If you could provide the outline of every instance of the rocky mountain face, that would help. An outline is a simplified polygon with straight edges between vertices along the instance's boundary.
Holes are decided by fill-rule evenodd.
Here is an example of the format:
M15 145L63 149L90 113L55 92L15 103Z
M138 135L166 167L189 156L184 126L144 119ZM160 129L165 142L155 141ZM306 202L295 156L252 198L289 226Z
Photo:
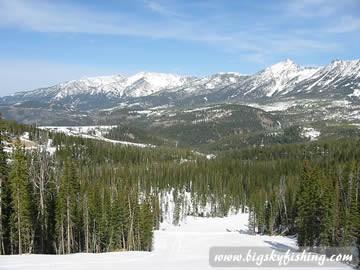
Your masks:
M289 59L286 59L285 61L275 64L253 75L237 87L234 87L234 97L238 97L248 99L268 98L276 96L284 95L292 91L296 85L314 75L320 68L314 67L302 67L297 65Z
M329 65L319 68L316 73L297 84L294 88L291 94L296 95L304 96L341 97L360 98L360 60L352 60L348 61L334 60Z

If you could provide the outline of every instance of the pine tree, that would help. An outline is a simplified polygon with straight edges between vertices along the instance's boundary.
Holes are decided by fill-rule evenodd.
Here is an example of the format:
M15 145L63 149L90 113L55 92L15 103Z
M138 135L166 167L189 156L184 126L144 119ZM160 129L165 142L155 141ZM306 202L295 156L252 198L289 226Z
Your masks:
M15 143L15 148L13 152L12 159L11 169L9 178L11 186L11 201L13 210L12 219L13 225L13 229L14 233L16 233L18 253L22 255L23 251L28 252L30 248L30 234L31 226L30 205L29 178L27 168L27 163L25 151L18 138Z
M157 195L153 195L155 196L152 196L152 200L153 218L153 225L156 230L158 230L160 226L161 218L161 212L159 198Z
M34 207L34 211L37 211L37 218L33 221L39 226L37 233L39 243L39 247L40 253L44 253L47 239L46 230L47 232L47 222L46 218L48 217L47 200L50 193L50 181L51 163L51 159L47 149L43 149L39 146L32 154L30 158L30 171L29 169L30 179L33 187Z
M150 204L147 199L142 203L141 207L140 218L140 234L141 250L150 251L152 250L153 230L153 218Z
M322 207L321 190L321 178L320 173L318 169L312 167L309 162L304 162L303 168L303 172L301 176L297 197L297 216L296 223L298 235L298 246L307 246L311 247L316 246L319 242L320 238L319 237L321 230L321 211Z
M9 193L8 174L9 176L9 167L7 163L7 154L4 149L5 145L4 143L9 140L6 134L5 129L2 124L1 113L0 114L0 255L6 254L5 245L8 245L6 240L7 232L6 230L9 226L10 219L9 218L9 212L10 208L8 207L10 198Z
M360 235L360 209L359 204L360 198L359 200L360 192L360 175L356 175L356 170L354 167L354 175L352 175L351 182L349 186L349 207L347 215L347 222L345 226L345 230L347 235L345 237L345 245L355 246L358 239Z
M331 179L323 179L322 184L323 190L321 198L321 204L319 204L320 232L319 236L320 240L318 244L325 247L334 245L333 239L335 227L335 203L334 199L335 195L335 191Z
M74 163L67 158L64 165L64 171L60 182L57 201L57 225L60 243L60 245L62 248L62 252L65 252L64 246L66 246L66 253L70 254L72 252L73 240L74 242L73 233L73 223L75 216L74 214L77 201L77 196L79 191L77 174ZM66 240L66 245L65 243L65 238Z
M113 249L117 250L118 249L126 250L127 245L126 244L126 237L128 233L127 231L128 217L127 213L126 204L124 200L120 199L116 199L113 204L112 206L111 213L111 224L114 236L113 245Z

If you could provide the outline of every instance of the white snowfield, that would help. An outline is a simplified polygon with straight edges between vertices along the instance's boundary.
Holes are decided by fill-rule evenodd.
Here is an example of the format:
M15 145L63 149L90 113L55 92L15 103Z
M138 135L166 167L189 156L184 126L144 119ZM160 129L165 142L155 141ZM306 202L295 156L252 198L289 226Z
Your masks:
M321 134L320 131L313 129L315 128L307 127L303 127L302 136L308 138L312 141L316 140L320 135Z
M187 270L218 269L235 269L233 268L213 268L209 263L209 248L216 246L231 246L235 247L262 246L268 247L270 254L273 249L284 248L296 248L296 240L293 238L278 236L249 235L246 233L247 229L248 214L238 214L223 218L202 218L188 217L185 223L180 226L176 226L169 224L162 224L161 229L154 234L154 250L151 252L115 252L96 254L89 254L83 253L67 255L18 255L0 256L0 270L15 270L19 269L34 270L65 270L69 269L80 270L96 270L100 269L107 270L113 269L146 270L157 270L164 269L177 270L183 269ZM353 269L341 263L338 268L326 268L329 269ZM300 268L287 268L282 267L276 269L302 269ZM273 268L262 268L265 269L275 269ZM302 268L310 270L312 268Z
M38 128L54 132L63 133L69 136L77 136L85 138L95 139L104 141L117 144L121 144L130 146L143 147L154 147L153 145L147 144L135 143L131 142L114 140L103 137L108 131L117 126L112 126L106 125L102 126L97 126L42 126Z

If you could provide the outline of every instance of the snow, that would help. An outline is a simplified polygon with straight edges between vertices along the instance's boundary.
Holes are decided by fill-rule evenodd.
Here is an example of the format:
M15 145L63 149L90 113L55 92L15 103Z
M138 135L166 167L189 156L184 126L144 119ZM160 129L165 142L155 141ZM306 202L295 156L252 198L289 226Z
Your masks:
M345 79L354 79L358 78L360 71L360 60L344 60L346 61L336 59L336 60L332 61L329 65L322 67L314 75L311 79L311 81L316 81L310 84L306 90L310 90L316 85L325 89L326 86L332 86L333 88L337 86L337 83L342 81ZM345 86L349 86L348 82Z
M143 115L147 117L154 116L161 116L167 113L167 111L163 110L154 110L150 109L152 110L139 110L129 111L129 114L134 114ZM170 116L170 115L171 114L167 115Z
M277 93L285 94L292 90L298 82L302 81L310 77L317 72L319 68L309 67L302 67L297 65L289 59L287 59L263 70L250 77L245 83L249 85L247 90L244 95L246 95L258 89L261 89L265 96L270 97Z
M242 82L250 76L235 72L219 72L219 73L200 78L192 77L194 78L188 78L188 81L184 85L170 89L165 90L169 92L173 92L180 91L186 94L202 94L211 93L213 89L223 88L227 86L234 85Z
M354 97L352 96L359 97L360 97L360 89L354 89L353 93L348 95L350 97Z
M267 112L278 111L283 111L287 110L287 109L297 105L297 102L295 101L285 101L283 102L278 102L266 104L248 103L244 105L246 105L252 107L258 108L263 110Z
M212 107L202 107L189 110L182 111L185 113L190 113L195 112L208 110L213 108L216 107L217 106Z
M78 80L73 80L58 84L51 87L37 89L27 92L19 92L10 96L39 97L49 97L53 101L58 101L70 97L83 94L93 95L102 94L108 97L114 97L119 98L125 95L133 97L145 96L150 95L164 89L169 89L181 86L188 82L192 78L173 74L149 72L141 72L127 78L121 75L102 76L92 77L85 77Z
M211 159L215 159L216 157L216 155L212 154L207 154L201 153L197 151L192 150L191 152L197 155L201 156L206 157L206 159L210 160Z
M352 121L357 122L360 118L360 106L348 100L342 99L337 100L327 99L285 99L281 101L268 102L264 103L243 103L241 104L261 109L268 112L283 112L287 115L295 114L303 114L308 112L310 117L312 112L316 112L318 117L324 120L341 120ZM308 118L307 121L314 121L314 118Z
M31 140L29 140L29 134L28 132L24 132L19 138L22 142L27 144L29 146L25 146L25 150L29 151L36 150L39 148L42 152L43 150L47 151L50 155L53 155L56 151L56 147L53 146L53 141L52 139L48 139L46 145L41 145ZM5 144L4 151L10 155L11 155L14 149L14 147L13 143L5 142L3 143Z
M215 105L211 107L201 107L193 109L188 110L184 110L183 113L195 113L195 116L197 118L190 123L194 124L204 122L214 121L215 120L221 118L227 117L232 115L232 110L226 110L222 108L221 109L221 105ZM202 112L206 112L207 113L202 113Z
M306 89L308 91L314 87L314 86L319 84L319 82L331 71L327 71L323 74L321 74L321 76L312 84Z
M153 145L147 144L133 143L131 142L114 140L103 137L103 135L107 133L108 131L117 126L111 126L107 125L99 126L101 125L97 126L42 126L38 128L42 129L47 130L49 131L63 133L69 136L77 136L85 138L95 139L104 141L116 144L121 144L130 146L143 147L154 147Z
M79 102L77 95L104 95L108 98L113 98L120 102L121 98L130 97L139 97L168 92L176 92L180 95L207 94L217 90L230 88L235 89L239 89L242 91L234 93L234 96L242 95L246 96L263 97L271 97L288 94L295 89L299 92L309 92L313 90L315 86L319 86L321 91L336 89L344 86L354 90L354 95L358 96L360 95L356 88L360 87L358 80L360 76L360 60L349 60L345 61L337 60L332 61L329 65L317 67L299 66L289 59L286 59L252 75L248 75L235 72L222 72L204 77L196 77L182 76L174 74L151 72L140 72L128 77L120 75L104 76L84 78L61 83L51 87L38 89L28 92L20 92L10 95L14 97L26 99L30 98L35 99L38 97L45 98L50 101L58 101L69 97L74 104Z
M313 128L308 127L304 127L302 132L302 136L305 137L309 138L312 141L316 140L320 135L321 134L320 131L318 131Z
M46 146L39 146L42 147L44 150L45 148L47 152L51 155L53 155L56 151L56 147L53 146L53 141L52 139L48 139L47 144Z
M134 111L138 114L145 114L147 115L153 112L150 110L144 110L142 111Z
M24 132L21 137L22 140L29 140L29 132Z
M256 235L250 235L246 233L247 229L248 214L244 213L240 213L222 218L204 218L188 217L187 222L179 226L168 224L160 230L154 232L154 250L150 252L115 252L95 254L90 254L82 253L67 255L22 255L0 256L0 270L15 270L19 269L36 270L61 270L70 269L83 270L114 269L149 270L172 269L170 270L185 269L190 270L215 269L209 265L209 249L214 246L253 247L266 247L270 252L280 246L291 249L296 249L296 239L292 237ZM349 266L341 265L340 269L351 269ZM290 268L282 267L282 269L297 269L295 268Z
M204 122L204 123L216 120L221 118L228 117L232 115L232 111L231 110L217 109L215 110L209 110L205 116L201 114L196 114L196 120L191 121L192 124L195 124Z
M336 68L337 69L341 72L342 76L347 77L354 76L354 75L358 76L360 67L360 60L341 60L335 59L337 60L332 61L330 65L328 65L328 69L332 69Z
M330 107L343 107L350 106L351 104L351 102L347 100L334 100L336 101L332 101L332 106Z
M100 93L110 94L116 96L121 96L122 92L118 90L125 82L126 78L120 75L114 75L112 76L86 77L79 80L73 80L63 83L54 86L50 88L52 91L56 90L57 92L53 100L59 100L66 97L79 94L88 94L92 95Z
M4 146L4 151L8 154L10 155L12 152L12 147L8 145Z
M35 143L29 139L29 132L25 132L18 138L23 142L28 143L30 145L35 145Z
M229 75L240 76L238 77L243 76L249 76L249 74L247 74L236 72L219 72L216 74L223 75Z
M126 95L134 97L146 96L157 92L163 89L169 89L181 86L189 80L189 78L181 76L174 74L158 73L152 72L140 72L128 78L127 79L124 85L125 90L124 91Z

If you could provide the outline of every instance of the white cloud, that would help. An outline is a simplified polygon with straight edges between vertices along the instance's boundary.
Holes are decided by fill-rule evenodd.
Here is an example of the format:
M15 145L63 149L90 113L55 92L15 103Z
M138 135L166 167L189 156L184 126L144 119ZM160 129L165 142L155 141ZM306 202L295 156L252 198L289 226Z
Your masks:
M154 20L134 14L125 14L117 12L101 12L89 9L83 6L60 4L57 2L52 2L33 0L0 0L0 25L14 25L31 31L46 32L79 33L106 34L150 37L156 39L174 39L207 42L219 46L224 46L224 49L241 50L250 50L259 54L264 49L264 45L257 41L262 39L263 31L254 27L250 29L243 27L244 31L240 32L234 29L228 29L222 26L230 22L225 22L223 17L216 15L222 19L217 20L196 18L190 18L175 9L168 6L152 0L144 0L145 7L166 17L162 19ZM325 0L310 0L319 2ZM297 0L296 3L302 2Z
M266 66L268 64L268 60L267 60L265 55L259 53L257 54L247 54L243 55L243 58L250 62L258 64L262 66Z
M6 25L11 24L28 30L42 32L55 32L78 33L110 34L137 35L145 35L147 27L142 28L141 25L131 25L127 23L131 18L125 14L115 13L108 12L104 13L92 11L80 6L63 4L40 1L30 1L14 0L10 1L4 0L0 0L0 25Z
M145 0L144 2L146 7L153 11L153 12L166 16L179 17L179 13L174 10L173 10L167 6L158 2L150 0Z
M288 0L287 5L286 11L290 16L307 17L327 17L331 15L336 12L337 8L337 3L333 0Z
M27 30L41 32L80 33L121 35L138 36L148 37L158 39L180 39L198 41L216 41L225 39L224 36L211 32L203 31L196 25L200 26L201 22L194 20L181 20L177 18L173 18L165 20L156 20L146 19L141 16L134 14L131 15L118 12L101 12L88 9L82 6L61 4L53 2L30 0L26 1L22 0L0 0L0 26L13 25ZM171 11L153 1L147 1L147 6L152 9L163 14L172 15Z
M341 18L340 22L333 26L328 28L327 31L331 33L347 33L351 32L358 31L360 30L360 18L358 18L351 16L345 16Z
M291 33L280 25L273 25L271 19L275 21L287 12L290 16L328 16L336 11L335 0L292 0L277 10L265 21L258 22L257 18L252 22L242 20L241 15L242 10L236 11L231 16L218 7L223 7L220 1L183 3L181 1L159 2L159 0L140 0L143 5L141 11L151 16L145 16L141 13L127 13L116 11L100 11L77 4L66 4L60 1L40 0L0 0L0 27L15 27L30 31L49 33L81 33L126 36L137 36L155 39L164 39L181 40L204 43L219 50L242 56L246 55L245 59L250 62L262 64L280 55L309 54L323 50L335 50L342 46L324 37L324 33L328 35L335 33L354 31L359 28L359 19L352 17L348 17L330 31L323 31L315 35L305 34L315 30L311 26L307 26L301 31ZM210 5L202 10L210 13L205 16L194 17L187 9L196 8L196 5ZM285 21L281 21L286 27L288 16Z

